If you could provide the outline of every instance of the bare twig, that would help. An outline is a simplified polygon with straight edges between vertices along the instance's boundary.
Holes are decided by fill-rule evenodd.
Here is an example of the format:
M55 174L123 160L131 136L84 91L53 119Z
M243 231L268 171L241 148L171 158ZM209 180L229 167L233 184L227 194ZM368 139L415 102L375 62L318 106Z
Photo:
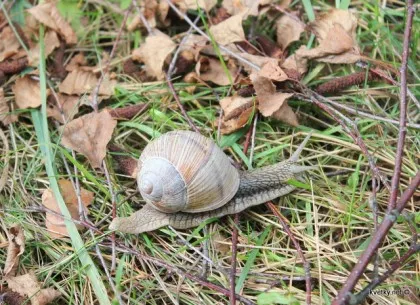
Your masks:
M278 210L272 201L268 201L266 205L278 219L284 229L290 238L303 264L305 272L306 294L306 303L307 305L311 304L311 282L310 265L306 259L300 246L294 235L283 216Z
M387 234L410 199L413 195L420 183L420 170L413 179L408 187L401 196L396 205L396 208L389 213L386 214L377 231L373 235L371 241L366 249L360 257L358 262L354 267L336 298L332 304L335 305L339 305L346 304L351 295L351 293L370 261L381 245Z
M230 303L231 305L235 305L236 303L235 282L236 273L237 253L238 233L239 217L239 213L234 214L234 223L232 229L232 249L231 262L230 283L230 293L229 297Z
M141 11L140 7L139 7L137 2L136 0L132 0L132 5L136 8L138 15L139 13L139 18L140 18L147 31L149 35L152 34L152 29L149 24L147 20Z
M406 132L407 108L407 68L409 53L409 45L411 37L412 28L412 24L414 13L413 0L408 0L407 5L407 14L404 35L402 61L400 71L401 76L400 97L400 107L399 130L397 146L397 152L395 162L394 172L391 183L391 193L389 199L387 212L390 213L395 208L398 194L401 172L402 160L404 152L403 151L405 142Z

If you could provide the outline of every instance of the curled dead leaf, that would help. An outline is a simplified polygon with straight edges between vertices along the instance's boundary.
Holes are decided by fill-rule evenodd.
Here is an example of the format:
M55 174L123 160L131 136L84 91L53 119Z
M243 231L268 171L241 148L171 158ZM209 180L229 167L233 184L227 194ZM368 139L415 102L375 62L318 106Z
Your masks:
M261 67L270 61L271 65L277 65L278 63L278 59L262 56L256 55L252 55L248 53L239 53L238 55L252 63L259 67ZM248 65L241 63L246 71L249 73L255 72L255 70Z
M199 77L204 81L210 81L218 85L224 86L232 83L235 79L237 72L238 74L238 69L232 60L228 60L230 61L225 62L228 70L229 75L227 74L219 60L208 57L201 57L196 66L196 72Z
M42 289L42 285L38 281L34 272L30 271L29 273L15 277L10 277L6 278L8 285L9 289L17 293L30 299L30 305L45 305L51 302L62 294L60 292L52 288L48 288ZM29 302L24 303L29 305Z
M184 11L189 10L196 10L200 8L207 12L211 10L217 3L217 0L177 0L176 2L180 9Z
M145 69L147 73L151 76L155 77L159 80L163 80L165 76L163 69L164 62L176 47L176 45L169 36L159 31L155 30L152 35L149 35L146 40L140 47L132 52L132 59L135 60L140 61L145 63Z
M17 40L13 31L9 26L7 26L3 28L3 29L0 33L0 62L16 54L20 48L20 44L18 40Z
M313 49L302 48L297 51L296 54L302 57L310 59L315 59L322 62L335 63L354 63L360 59L360 50L356 40L356 35L357 19L350 11L346 10L334 9L319 16L312 26L319 42L319 46Z
M69 122L64 128L61 144L66 147L74 150L84 155L94 168L99 168L106 154L106 147L111 138L114 129L117 123L106 109L98 113L93 113L87 114Z
M61 212L55 197L51 189L45 189L42 195L42 204L52 212L47 211L46 216L46 226L51 237L56 238L62 238L68 236L68 232L63 217L59 216ZM71 181L62 179L58 181L63 199L73 219L79 219L79 205L77 196ZM94 197L93 193L82 188L81 189L81 199L84 209L84 213L88 213L87 207L93 202ZM76 226L81 230L82 226Z
M66 94L71 95L82 95L86 93L91 92L97 85L98 79L95 73L91 71L87 71L80 69L75 69L69 73L64 80L59 86L59 91ZM104 79L99 89L98 94L105 97L109 97L113 95L116 82L115 80L110 80L109 74L107 74Z
M72 57L68 64L67 64L65 68L67 72L68 71L71 72L77 69L83 69L82 67L86 66L87 65L87 61L83 53L77 53L76 55Z
M76 96L71 96L59 93L57 93L58 102L55 97L56 96L50 95L47 101L47 116L52 117L58 121L58 122L63 123L67 122L73 119L74 116L78 113L79 105L79 98Z
M40 22L63 36L67 44L77 44L77 37L75 33L70 25L61 15L56 6L56 3L52 2L43 2L34 7L31 8L27 11L36 18Z
M41 97L40 86L38 81L33 79L28 75L24 76L24 77L17 79L15 83L12 87L12 91L14 92L16 105L21 109L34 108L41 106ZM47 96L50 92L48 88Z
M20 257L23 253L25 249L25 240L23 230L20 225L15 224L9 229L8 234L8 244L6 260L3 273L5 277L14 276L17 270Z
M210 27L210 32L212 36L216 42L222 45L227 45L231 43L245 40L245 34L243 29L242 22L246 15L246 12L243 12L236 15L232 16L216 25Z
M194 56L194 59L197 60L199 55L200 51L207 46L208 42L206 38L200 35L191 34L183 41L179 48L180 48L180 52L187 51L191 52Z
M280 66L284 69L297 71L300 75L302 75L306 73L308 68L307 66L308 60L304 57L300 56L300 50L305 49L306 49L306 46L301 46L295 53L287 57L285 61Z
M17 120L17 116L12 114L10 114L10 108L8 103L5 98L3 88L0 88L0 122L1 122L5 125L7 125Z
M303 23L296 16L294 17L285 14L276 21L277 42L282 48L284 51L288 46L289 44L295 41L298 41L302 32L304 32L305 28Z
M287 103L287 99L293 95L292 93L276 92L276 86L272 83L270 79L260 76L256 74L251 74L250 77L253 84L256 93L258 98L258 108L262 115L266 117L274 117L284 122L293 126L297 126L298 122L297 118L295 114Z
M272 61L265 63L261 68L261 69L258 73L258 75L269 79L272 80L280 82L287 80L288 78L287 74L280 68L277 62L276 63L273 61Z
M220 105L223 110L223 115L222 119L221 132L224 134L228 134L233 132L241 128L246 125L252 115L254 107L255 98L251 97L243 97L235 95L236 96L227 97L220 100ZM218 119L215 123L218 124Z
M258 0L224 0L222 3L222 7L226 9L227 12L231 15L235 15L245 11L247 11L249 15L257 16L258 14L258 10L259 2L262 2Z

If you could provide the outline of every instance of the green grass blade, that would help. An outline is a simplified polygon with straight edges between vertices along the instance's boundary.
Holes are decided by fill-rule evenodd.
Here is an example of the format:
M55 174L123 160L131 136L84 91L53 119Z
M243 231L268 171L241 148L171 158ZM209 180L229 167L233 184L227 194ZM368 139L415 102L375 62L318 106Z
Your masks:
M254 265L255 260L259 252L259 248L254 248L249 254L245 265L241 272L241 273L235 287L235 292L239 294L244 285L244 283L248 274L250 270ZM267 226L264 231L260 236L256 244L257 247L261 246L264 242L268 234L271 230L271 226Z
M60 192L55 171L50 138L48 127L47 116L46 112L47 108L46 102L47 98L46 89L46 72L44 52L45 47L44 42L44 28L41 24L40 29L40 61L39 65L40 77L40 86L42 106L41 111L37 110L32 110L32 117L34 124L36 133L41 150L44 156L45 165L51 188L61 212L64 217L64 221L71 240L72 245L79 259L82 264L86 274L89 278L93 289L100 304L110 305L111 303L107 295L107 291L96 266L89 255L82 239L74 223L70 221L71 217L70 213L64 201Z

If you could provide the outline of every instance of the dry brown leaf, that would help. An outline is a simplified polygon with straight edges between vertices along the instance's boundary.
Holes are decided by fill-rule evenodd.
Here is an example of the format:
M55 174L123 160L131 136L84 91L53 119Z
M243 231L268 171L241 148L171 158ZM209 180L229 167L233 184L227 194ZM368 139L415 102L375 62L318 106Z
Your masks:
M253 55L248 53L239 53L238 55L252 63L260 67L270 62L273 66L274 65L278 64L278 59L268 57L264 56ZM249 74L256 71L248 65L240 62L241 66L242 64L244 68Z
M192 10L196 10L200 8L207 12L211 10L217 3L217 0L177 0L175 1L181 10L185 11L189 9Z
M227 67L230 75L230 80L223 67L219 60L211 58L205 57L201 57L196 66L196 72L200 79L204 81L210 81L218 85L224 86L232 83L235 79L238 69L232 61L225 62Z
M46 57L51 54L54 50L56 48L60 46L60 42L58 37L55 31L54 31L49 30L46 34L44 40L45 48L44 53L45 57ZM29 65L34 67L38 66L40 53L40 47L38 43L33 49L32 47L29 51L28 60Z
M356 39L357 18L349 11L345 10L334 9L329 12L322 15L314 22L312 26L319 42L318 47L311 49L301 48L295 53L299 56L311 59L315 59L322 62L335 63L354 63L360 59L360 51Z
M52 95L51 95L47 101L48 102L47 115L48 117L52 117L61 123L65 123L73 119L74 115L78 114L79 104L79 98L76 96L71 96L59 93L57 93L58 103ZM59 103L60 107L56 104Z
M226 9L227 12L231 15L235 15L240 13L247 10L249 15L257 16L258 14L258 10L259 2L261 2L262 1L250 0L224 0L222 3L222 7Z
M117 123L112 117L106 109L99 113L91 113L80 117L71 121L64 127L62 140L61 141L62 145L70 149L73 149L87 157L92 167L97 168L101 167L102 161L106 154L106 147L111 138L114 129Z
M12 226L9 230L8 235L8 246L6 260L3 274L6 276L14 276L17 270L20 257L23 253L25 249L25 240L23 231L21 226L16 224Z
M45 305L51 302L62 294L60 292L52 288L41 289L41 285L38 281L33 271L28 273L20 276L14 277L10 277L6 278L8 285L9 289L23 296L30 298L30 305Z
M258 73L258 75L269 79L272 80L280 82L287 80L288 78L287 74L280 68L277 62L276 63L273 61L272 61L265 63L261 68L261 69Z
M68 74L64 80L59 86L59 91L66 94L71 95L81 95L91 91L97 86L98 80L97 76L91 71L87 71L80 69L75 69ZM115 80L110 80L108 73L104 79L100 87L98 94L107 97L113 95L116 82Z
M58 33L62 35L65 40L67 44L77 44L77 38L75 33L68 22L63 18L56 7L56 3L52 2L45 2L37 5L38 6L33 7L28 10L30 14L34 16L37 20Z
M252 82L254 86L255 91L258 98L258 108L262 115L266 117L273 117L275 113L277 119L296 127L299 123L295 114L287 103L287 99L291 97L294 94L290 93L276 92L276 88L274 84L267 78L260 76L256 74L251 74L250 77Z
M87 65L87 61L83 53L79 53L74 56L71 59L65 68L67 72L68 71L71 72L77 69L81 69L82 66L86 66Z
M296 19L290 16L285 14L276 21L277 42L284 51L289 44L295 41L298 41L302 32L304 32L305 28L303 23Z
M254 104L254 98L252 97L230 96L232 97L227 97L220 100L220 105L223 110L223 115L222 119L221 132L224 134L228 134L233 132L241 128L246 125L251 116L253 112ZM218 124L218 120L215 121L216 125Z
M290 70L294 70L298 72L302 75L306 73L308 68L307 65L308 60L305 58L299 55L301 49L306 49L306 46L301 46L296 52L288 57L281 65L282 68Z
M12 91L14 92L15 96L15 102L18 108L23 109L40 107L41 103L41 98L40 87L39 82L35 80L30 78L31 77L27 75L23 77L18 79L17 79L15 83L12 87ZM49 94L49 90L47 90L47 95Z
M69 235L63 218L55 214L57 213L61 215L61 211L58 205L54 195L51 189L47 189L43 191L42 200L42 204L47 208L54 212L54 214L49 212L46 213L46 226L49 231L50 236L54 238L62 238ZM79 206L77 196L74 188L70 180L62 179L58 181L63 199L73 219L79 219ZM81 199L84 208L84 212L88 213L87 207L93 202L94 194L91 192L81 188ZM80 230L81 226L77 226Z
M190 34L182 43L179 48L180 48L180 52L185 51L189 51L193 53L194 55L195 60L198 60L198 57L201 50L205 47L206 47L208 42L206 38L200 35Z
M17 40L13 31L9 26L7 26L3 28L3 29L0 33L0 62L16 54L20 48L20 44L18 40Z
M5 98L3 88L0 88L0 122L1 122L5 125L7 125L17 120L17 116L15 115L9 114L10 110L9 106Z
M159 31L155 30L153 35L149 35L146 40L140 47L132 52L132 59L135 60L140 61L145 63L145 69L147 73L151 76L155 77L159 80L163 80L165 76L163 69L164 62L176 47L176 44L172 41L170 37L163 33Z
M246 17L246 12L242 12L227 19L223 21L216 25L210 27L210 31L213 37L216 42L222 45L227 45L231 43L245 40L245 34L242 25L242 20Z

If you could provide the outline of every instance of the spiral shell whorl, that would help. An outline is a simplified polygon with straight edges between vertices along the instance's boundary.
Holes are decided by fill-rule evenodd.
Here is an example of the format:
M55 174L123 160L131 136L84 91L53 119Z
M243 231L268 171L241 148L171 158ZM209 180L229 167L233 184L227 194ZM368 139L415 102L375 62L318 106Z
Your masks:
M155 208L163 212L172 213L179 211L191 213L197 213L217 208L228 202L235 194L239 186L239 172L231 165L230 161L220 148L211 140L197 133L186 131L175 131L166 133L148 144L141 155L139 161L138 185L143 198L149 203L153 204Z

